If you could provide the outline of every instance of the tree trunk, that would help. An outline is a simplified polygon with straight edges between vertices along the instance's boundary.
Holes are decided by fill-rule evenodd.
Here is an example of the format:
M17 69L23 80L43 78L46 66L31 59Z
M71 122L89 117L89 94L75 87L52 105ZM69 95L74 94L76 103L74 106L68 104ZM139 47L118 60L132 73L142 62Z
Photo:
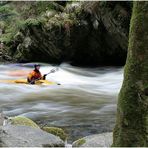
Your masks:
M148 147L148 2L140 2L136 1L138 2L134 2L133 11L130 26L128 53L127 59L124 72L124 79L122 87L119 96L118 100L117 115L117 119L116 124L113 135L113 145L111 146L118 147Z

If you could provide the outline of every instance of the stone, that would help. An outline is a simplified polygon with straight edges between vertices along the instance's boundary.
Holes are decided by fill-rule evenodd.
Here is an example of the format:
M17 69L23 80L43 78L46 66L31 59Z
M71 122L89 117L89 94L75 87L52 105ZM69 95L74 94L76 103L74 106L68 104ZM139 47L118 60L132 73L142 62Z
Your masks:
M0 146L5 147L48 147L62 147L64 146L64 142L58 137L43 131L40 129L30 127L26 126L19 126L11 125L7 125L5 126L1 126L0 129Z
M64 141L66 141L67 137L67 135L64 131L63 129L55 127L43 127L42 130L43 130L54 135L59 137Z
M103 134L98 134L87 136L76 141L71 145L74 147L110 147L112 143L112 138L113 140L112 135L112 133L101 133Z
M30 126L36 128L40 128L35 122L30 119L26 117L20 116L15 116L17 117L13 117L9 118L10 123L13 125L19 125Z

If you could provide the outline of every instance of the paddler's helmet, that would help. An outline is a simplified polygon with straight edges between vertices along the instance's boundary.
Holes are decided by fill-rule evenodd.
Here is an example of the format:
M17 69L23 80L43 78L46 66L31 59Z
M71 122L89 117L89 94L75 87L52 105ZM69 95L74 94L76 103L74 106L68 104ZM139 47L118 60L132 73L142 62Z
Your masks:
M41 65L39 64L35 64L34 67L35 68Z

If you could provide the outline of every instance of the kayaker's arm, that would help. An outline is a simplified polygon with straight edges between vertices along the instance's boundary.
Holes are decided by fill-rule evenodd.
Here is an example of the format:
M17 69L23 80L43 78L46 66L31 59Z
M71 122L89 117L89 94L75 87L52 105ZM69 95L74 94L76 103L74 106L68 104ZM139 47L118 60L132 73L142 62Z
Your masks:
M46 78L47 74L44 74L42 78L44 81Z
M57 71L59 69L57 68L50 70L50 72L48 72L48 73L43 75L41 78L43 80L45 80L47 75L50 75L48 74L53 73Z

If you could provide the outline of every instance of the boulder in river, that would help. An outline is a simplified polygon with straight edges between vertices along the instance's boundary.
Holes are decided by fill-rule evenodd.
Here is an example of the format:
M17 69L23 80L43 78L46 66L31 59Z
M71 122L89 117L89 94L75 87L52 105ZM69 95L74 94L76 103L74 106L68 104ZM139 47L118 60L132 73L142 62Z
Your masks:
M67 138L67 135L64 131L63 129L55 127L43 127L42 130L43 130L54 135L60 137L64 142Z
M71 145L74 147L110 147L112 143L112 138L113 140L112 135L112 133L101 133L103 134L98 134L87 136L76 141Z
M19 125L30 126L36 128L40 128L35 122L30 119L26 117L21 116L17 116L15 117L11 117L10 120L11 124L14 125Z
M11 125L7 125L5 126L1 126L0 129L0 146L5 147L39 147L62 147L64 146L64 142L58 137L56 136L43 131L40 129L34 128L27 126L19 126Z

